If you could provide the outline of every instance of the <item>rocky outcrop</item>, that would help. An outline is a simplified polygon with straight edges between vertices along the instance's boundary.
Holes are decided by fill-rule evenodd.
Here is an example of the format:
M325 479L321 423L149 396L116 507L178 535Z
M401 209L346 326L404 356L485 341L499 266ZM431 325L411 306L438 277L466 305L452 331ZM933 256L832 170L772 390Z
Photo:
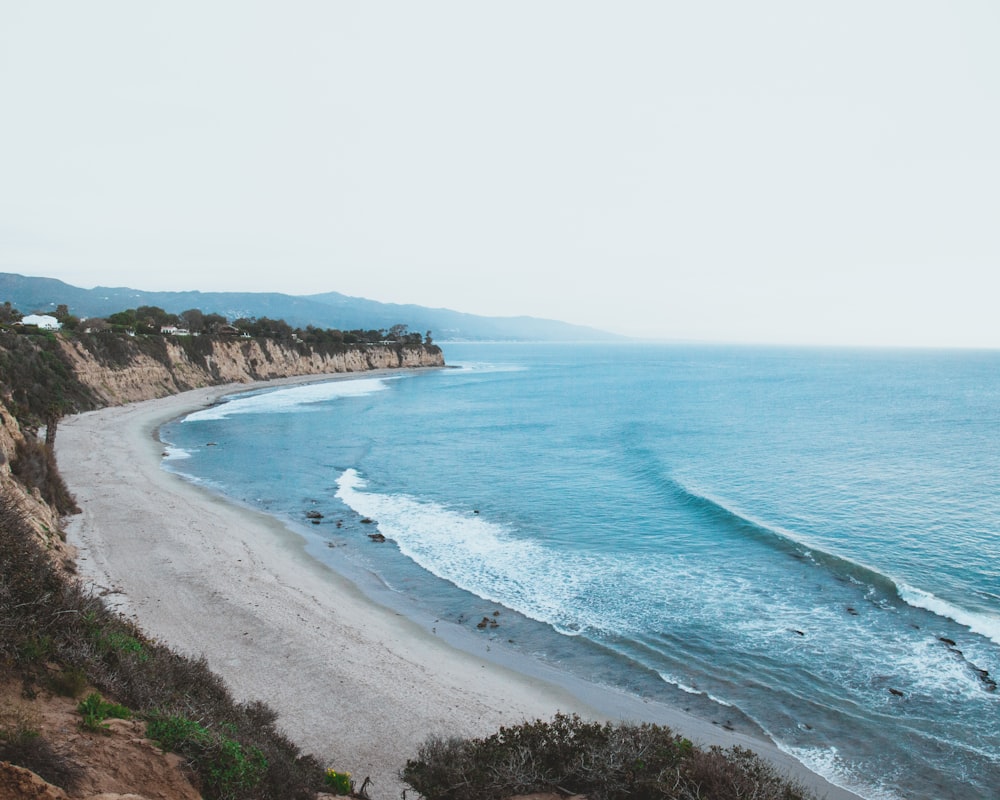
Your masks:
M29 770L0 761L0 796L7 798L16 798L20 800L69 800L69 796L61 789L48 783Z
M81 729L77 701L41 692L31 702L22 697L22 681L0 681L0 713L17 714L28 723L34 738L49 745L47 757L35 755L33 768L46 775L47 780L27 767L0 760L0 798L30 798L34 800L200 800L201 795L195 787L181 757L162 750L146 737L146 724L139 720L110 720L101 732L89 732Z
M381 369L401 369L444 366L443 355L439 347L431 345L368 345L312 346L299 343L283 343L267 339L210 339L203 337L186 341L167 337L157 341L155 347L144 349L133 343L124 356L119 352L115 359L102 358L87 340L67 338L61 339L61 348L78 380L92 390L102 404L115 405L165 396L190 389L219 384L313 375L359 372Z

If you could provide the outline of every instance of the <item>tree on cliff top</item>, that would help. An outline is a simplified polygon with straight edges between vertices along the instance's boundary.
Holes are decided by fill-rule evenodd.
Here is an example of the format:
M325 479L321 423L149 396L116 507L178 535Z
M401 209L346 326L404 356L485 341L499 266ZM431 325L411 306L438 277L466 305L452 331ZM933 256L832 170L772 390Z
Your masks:
M20 321L23 317L22 313L12 306L11 301L6 301L0 308L0 324L9 324Z

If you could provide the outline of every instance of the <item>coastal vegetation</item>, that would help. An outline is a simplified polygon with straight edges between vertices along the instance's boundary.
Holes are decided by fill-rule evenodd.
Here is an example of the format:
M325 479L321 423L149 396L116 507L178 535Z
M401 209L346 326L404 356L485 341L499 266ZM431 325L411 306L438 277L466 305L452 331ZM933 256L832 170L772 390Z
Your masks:
M259 798L263 800L312 797L323 787L324 771L314 757L305 755L275 727L276 714L262 702L239 703L203 660L184 657L161 643L148 639L136 625L108 608L102 599L86 593L77 581L60 571L42 546L15 500L6 491L0 499L0 678L19 680L26 697L46 692L79 696L94 688L78 706L83 729L99 733L106 730L105 719L133 716L147 721L147 736L165 749L181 754L196 775L204 798ZM53 784L72 789L73 766L37 729L29 734L8 723L0 731L0 759L23 765Z
M195 307L176 315L156 306L141 306L112 313L104 317L79 318L70 313L67 305L61 303L51 315L58 322L60 330L90 333L114 333L147 336L189 336L212 335L257 337L310 344L335 343L352 345L361 344L433 344L430 330L423 334L409 330L406 324L396 324L388 328L344 330L312 326L294 327L283 319L250 316L234 318L231 322L226 316L216 313L206 313ZM37 334L38 325L23 323L24 315L7 301L0 308L0 328Z
M698 748L666 727L649 724L616 724L585 721L575 715L558 715L550 721L540 720L502 729L485 738L466 739L430 737L421 747L416 758L408 761L402 772L403 779L429 800L501 800L510 796L544 792L584 796L592 800L805 800L812 796L802 787L784 778L770 765L745 748Z

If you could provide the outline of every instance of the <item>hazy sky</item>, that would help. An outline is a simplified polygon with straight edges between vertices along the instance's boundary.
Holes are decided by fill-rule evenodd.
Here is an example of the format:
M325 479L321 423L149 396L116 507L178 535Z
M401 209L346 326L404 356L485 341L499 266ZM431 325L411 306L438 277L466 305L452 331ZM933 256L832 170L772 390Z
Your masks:
M0 0L0 271L59 278L75 285L307 293L326 291L491 315L530 314L643 336L740 341L1000 346L1000 2L918 1L671 2L328 0L185 2Z

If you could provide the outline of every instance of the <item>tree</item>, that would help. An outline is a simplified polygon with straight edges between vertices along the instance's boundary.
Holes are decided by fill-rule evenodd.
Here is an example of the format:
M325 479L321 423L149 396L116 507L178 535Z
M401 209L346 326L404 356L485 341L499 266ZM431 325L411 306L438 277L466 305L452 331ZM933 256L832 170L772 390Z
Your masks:
M136 313L134 309L127 310L113 313L107 317L108 323L114 328L120 330L135 330L137 321L136 318Z
M74 315L70 314L67 304L59 304L53 316L61 323L63 329L70 330L75 330L79 325L80 319Z
M0 324L9 324L20 321L23 317L22 313L12 306L11 302L6 300L2 307L0 307Z
M177 316L169 313L160 307L152 306L140 306L135 311L137 327L137 332L150 333L159 333L162 327L176 324L179 320Z
M292 337L293 330L289 324L282 319L276 320L264 317L257 321L258 325L259 335L277 339L288 339Z
M200 309L190 309L181 313L180 317L189 331L193 333L201 333L205 328L205 316Z
M227 317L216 313L209 313L203 315L203 331L207 333L217 333L221 327L229 324Z

